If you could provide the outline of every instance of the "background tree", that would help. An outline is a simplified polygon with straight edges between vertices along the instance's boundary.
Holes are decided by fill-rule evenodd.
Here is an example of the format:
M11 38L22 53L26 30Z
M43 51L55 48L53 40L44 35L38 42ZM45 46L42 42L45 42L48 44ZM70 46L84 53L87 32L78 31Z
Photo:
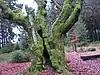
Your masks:
M100 21L99 22L100 18L100 9L99 11L100 7L100 3L99 5L100 1L98 0L84 0L84 2L81 14L81 19L86 23L86 27L88 30L88 36L91 42L92 41L99 41L100 39L100 35L99 37L100 31L100 25L99 27Z
M1 46L4 47L10 42L12 41L10 40L13 40L15 34L14 33L12 30L11 24L12 26L12 24L9 20L5 19L1 16L0 19L0 38Z
M88 42L89 40L88 34L88 30L86 29L86 25L83 21L82 23L82 20L78 20L77 24L76 22L75 24L75 28L78 40L78 42Z

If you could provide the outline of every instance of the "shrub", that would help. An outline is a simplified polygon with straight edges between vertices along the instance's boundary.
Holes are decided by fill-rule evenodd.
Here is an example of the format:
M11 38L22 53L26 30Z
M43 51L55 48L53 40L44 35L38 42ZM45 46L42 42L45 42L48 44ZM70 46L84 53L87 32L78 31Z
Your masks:
M18 43L16 44L15 45L15 50L20 50L21 49Z
M7 53L9 53L15 50L14 44L10 43L8 43L5 47L0 49L0 54Z
M20 50L16 50L18 51L15 51L11 53L10 62L27 62L31 60L30 56L31 58L31 56L29 52L25 52Z

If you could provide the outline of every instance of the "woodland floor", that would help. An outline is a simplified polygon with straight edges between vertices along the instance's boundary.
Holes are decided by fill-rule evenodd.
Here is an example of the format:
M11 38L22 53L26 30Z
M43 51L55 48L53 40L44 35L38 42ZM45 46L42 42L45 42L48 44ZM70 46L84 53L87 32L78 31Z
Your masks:
M100 51L97 51L93 52L86 52L82 53L80 52L75 53L77 52L71 52L67 53L66 57L67 55L67 60L71 62L69 63L68 64L69 68L68 66L69 71L73 73L75 75L100 75L100 58L98 57L99 58L95 58L83 61L80 57L81 56L85 55L83 56L87 55L96 54L100 54Z
M70 62L68 64L68 68L69 72L73 74L74 75L100 75L100 58L91 59L83 61L80 57L80 56L87 55L96 54L100 54L100 52L98 49L97 51L89 52L66 52L66 59ZM0 75L20 75L16 73L21 72L19 71L23 70L27 68L31 65L31 62L19 63L14 63L4 62L0 62ZM63 74L58 74L53 71L49 69L50 70L45 70L40 72L40 75L65 75ZM33 75L33 73L28 73L30 74L24 74L27 75Z
M17 75L17 71L18 73L19 71L24 69L30 66L31 63L30 62L20 63L11 63L5 62L1 62L0 65L0 75Z

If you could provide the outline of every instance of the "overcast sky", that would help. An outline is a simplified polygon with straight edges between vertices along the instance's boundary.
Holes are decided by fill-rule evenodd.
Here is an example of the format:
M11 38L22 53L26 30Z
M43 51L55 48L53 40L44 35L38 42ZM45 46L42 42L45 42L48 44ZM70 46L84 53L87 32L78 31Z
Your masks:
M18 3L24 4L28 5L28 6L33 8L37 8L37 6L34 0L18 0Z
M38 7L35 1L33 0L19 0L16 2L23 4L23 9L22 10L25 14L26 16L25 9L25 5L28 5L28 7L31 7L35 9L36 11L38 8Z

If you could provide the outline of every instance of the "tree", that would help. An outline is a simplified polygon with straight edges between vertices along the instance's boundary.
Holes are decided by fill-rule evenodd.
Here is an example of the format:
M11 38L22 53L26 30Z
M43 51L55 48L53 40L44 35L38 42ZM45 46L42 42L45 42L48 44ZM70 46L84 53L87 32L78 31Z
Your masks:
M30 70L34 71L35 75L38 75L38 71L42 70L43 69L48 67L49 66L56 70L59 73L66 73L67 75L66 66L65 56L64 47L64 34L69 31L70 28L77 22L80 12L82 4L82 0L76 0L76 4L74 8L72 4L73 2L73 0L64 0L64 4L63 7L60 8L60 12L61 11L58 17L54 23L53 23L52 27L52 31L51 35L48 36L46 31L46 23L47 25L46 18L46 14L47 14L45 9L47 1L45 0L34 0L37 2L38 6L38 11L35 17L35 14L29 15L28 20L27 19L27 18L22 15L24 14L18 12L14 12L5 5L4 5L2 0L0 0L0 4L2 7L2 11L5 15L9 19L18 24L23 26L23 28L27 31L29 39L29 46L31 51L33 52L34 56L34 60L30 68ZM36 32L36 33L33 32L37 31ZM32 18L33 16L33 20Z
M82 13L81 11L81 16L80 16L82 20L86 23L86 27L88 31L88 35L91 42L94 41L99 41L100 39L100 35L99 37L100 31L100 25L99 27L100 21L100 9L99 11L100 7L100 3L99 5L100 1L100 0L85 0L83 4Z
M5 47L7 44L8 43L12 41L10 40L13 40L15 34L14 33L12 30L12 23L8 20L3 18L3 16L0 16L0 37L1 47Z
M88 34L88 30L86 28L86 24L83 22L82 21L80 18L76 24L75 22L75 28L77 35L79 43L80 42L88 42L89 41Z

